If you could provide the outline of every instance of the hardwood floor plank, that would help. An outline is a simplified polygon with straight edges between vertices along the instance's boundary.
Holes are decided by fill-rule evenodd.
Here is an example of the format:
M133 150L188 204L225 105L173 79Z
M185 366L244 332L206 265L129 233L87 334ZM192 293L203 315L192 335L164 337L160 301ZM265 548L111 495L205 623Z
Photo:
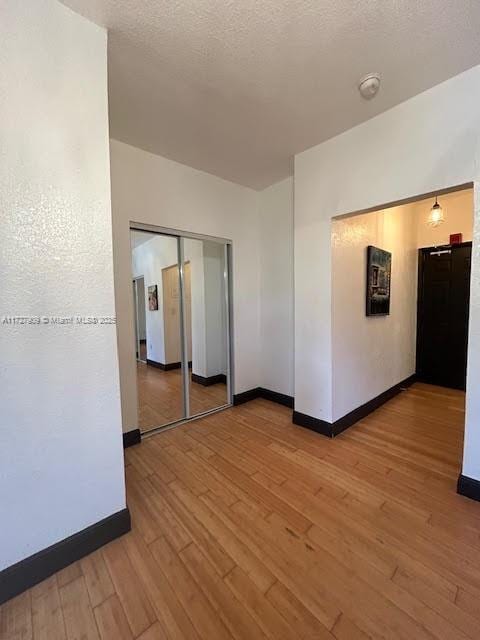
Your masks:
M12 599L3 605L0 609L0 638L3 640L33 640L32 617L31 592L27 591Z
M217 541L234 562L243 568L251 577L260 590L264 592L272 585L275 580L273 576L251 551L219 517L215 509L198 500L177 482L170 485L171 489L188 510L195 516Z
M427 638L428 636L413 620L397 607L391 604L385 596L371 588L358 574L351 571L327 551L306 542L303 536L288 529L282 521L267 522L252 519L248 525L259 530L269 546L275 545L284 559L289 558L294 563L293 572L311 585L312 591L322 595L322 601L328 598L337 605L337 614L331 624L333 625L340 610L344 611L358 625L373 635L389 637L396 632L400 638ZM348 595L352 590L356 593L355 601ZM242 514L246 520L250 515L243 511ZM233 510L237 509L239 505L234 505Z
M303 588L308 582L295 557L283 555L274 544L257 529L264 521L258 518L254 511L242 502L237 502L230 510L218 509L217 514L228 527L248 546L259 562L266 566L275 578L283 582L325 627L330 628L338 617L341 611L332 601L327 590L316 585L315 590ZM202 497L202 501L213 508L215 505L207 495Z
M94 613L101 639L104 640L133 640L134 637L129 626L126 616L119 599L117 595L113 595L99 605L94 609Z
M187 468L178 459L174 454L173 447L167 446L168 447L157 448L157 454L162 463L185 485L196 495L200 495L208 491L207 485L202 482Z
M158 484L154 485L157 477L154 473L148 480L152 488L149 498L149 504L155 512L157 516L158 526L158 534L165 536L176 551L179 551L192 542L192 538L187 528L170 505L164 498L161 492L157 491Z
M132 565L128 556L125 551L121 540L117 540L103 547L102 552L119 599L121 603L134 637L138 636L156 621L156 617L147 594L144 590L140 580Z
M85 581L92 607L96 607L109 597L115 594L115 590L112 582L101 551L98 550L82 559L80 564Z
M237 566L224 578L225 581L248 610L257 623L263 630L266 635L273 640L291 640L298 637L296 630L288 625L284 619L257 588L241 568Z
M33 634L34 640L66 640L66 633L56 575L54 575L32 588L31 592L32 600L32 616Z
M168 483L176 479L176 476L163 464L159 461L157 453L157 444L154 438L147 438L141 443L145 445L145 449L142 445L142 457L147 462L149 471L150 469L152 473L155 473L162 478L164 482Z
M234 638L241 640L248 638L253 638L261 640L266 637L262 630L221 578L214 573L196 545L192 544L182 551L180 555L185 565L220 616Z
M473 640L478 638L480 629L479 622L476 618L465 612L447 598L443 597L439 593L413 574L403 569L399 568L391 579L398 585L446 619L444 624L448 626L451 623L459 630Z
M192 513L182 502L169 487L165 485L154 475L152 481L181 521L206 558L211 564L220 576L222 577L232 569L235 563L218 541L210 532Z
M177 463L187 470L204 486L211 492L222 499L228 504L231 504L237 500L236 496L229 491L222 480L222 476L214 471L210 466L207 470L192 457L192 451L186 454L175 447L171 447L166 450L176 459Z
M162 626L159 622L156 622L138 637L138 640L168 640L169 638Z
M140 578L145 589L149 595L159 621L169 637L184 640L198 640L199 636L182 606L173 588L167 579L164 573L139 535L134 533L123 537L122 542L136 571Z
M427 532L415 530L413 533L411 526L407 526L399 519L392 519L378 510L372 510L349 496L344 500L345 506L348 510L355 509L357 517L362 519L366 527L373 527L373 531L377 528L381 531L382 539L395 550L397 548L418 561L433 564L438 572L453 583L476 592L480 592L480 570L474 565L479 563L478 557L472 556L469 561L463 554L459 555L452 550L440 544L432 544L434 537L429 537Z
M149 496L145 493L144 488L149 484L138 485L132 482L127 489L127 500L131 514L137 528L147 544L151 543L161 535L162 525L155 510L150 503Z
M178 591L180 599L187 613L200 635L205 640L215 638L219 640L226 639L230 640L232 636L215 611L183 563L165 539L160 538L151 545L152 555L162 567L172 587Z
M342 614L335 624L332 630L332 635L338 640L367 640L373 637L367 634L356 626L348 617Z
M275 608L279 614L283 617L291 628L296 630L298 637L304 640L330 640L334 637L330 631L316 618L311 613L292 592L278 580L266 593L266 597Z
M246 474L239 470L229 465L227 461L218 455L209 460L212 465L238 486L243 488L249 495L262 504L269 510L275 510L280 513L295 527L303 531L307 530L312 524L310 520L304 516L297 510L280 499L274 494L260 485Z
M477 593L475 596L468 591L462 588L458 588L458 592L455 601L456 605L464 611L475 617L476 619L480 621L480 599Z
M314 523L308 531L308 536L312 541L322 540L328 547L331 553L338 557L350 558L350 562L355 564L355 559L352 555L352 549L360 557L371 563L386 576L391 577L398 564L398 559L387 549L377 542L371 541L367 532L363 532L357 523L354 530L350 530L348 521L331 512L330 504L335 502L330 498L326 498L324 493L320 492L314 496L305 494L302 488L294 487L293 483L288 482L277 489L277 493L288 503L294 505L302 504L303 513Z
M69 565L57 573L57 583L59 588L63 587L70 582L82 576L82 572L81 567L79 562L76 562Z
M69 582L60 588L60 596L67 636L68 640L99 640L99 635L85 582L83 575Z

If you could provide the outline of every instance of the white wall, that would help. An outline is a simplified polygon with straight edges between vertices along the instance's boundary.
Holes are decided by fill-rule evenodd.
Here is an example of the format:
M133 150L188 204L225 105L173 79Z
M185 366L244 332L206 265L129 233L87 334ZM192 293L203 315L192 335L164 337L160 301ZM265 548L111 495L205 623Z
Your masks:
M332 221L332 323L333 421L338 419L415 373L417 281L417 271L416 214L413 206L407 205ZM367 245L376 246L392 253L390 315L367 318L365 311Z
M318 146L295 157L295 398L296 410L331 422L333 415L332 337L331 316L332 309L330 221L333 216L364 210L455 185L478 181L480 169L480 67L475 67ZM469 359L467 377L467 405L465 451L463 471L465 475L480 479L480 395L477 390L480 379L480 260L479 247L480 235L479 198L476 194L469 341Z
M59 316L114 316L107 109L107 33L53 0L20 1L3 0L0 10L0 150L0 200L2 227L0 242L0 271L2 275L0 319L8 315ZM115 325L9 325L0 323L0 538L0 570L126 507Z
M259 193L259 214L261 269L261 293L260 297L261 311L261 386L270 390L293 396L294 388L293 370L294 366L293 345L294 332L293 319L293 179L288 178Z
M125 431L136 428L137 419L133 313L131 290L129 220L231 239L233 243L234 331L235 369L234 393L238 393L260 385L259 359L260 310L259 305L260 275L258 223L258 194L254 191L111 139L112 208L113 212L115 291L122 398L123 427Z

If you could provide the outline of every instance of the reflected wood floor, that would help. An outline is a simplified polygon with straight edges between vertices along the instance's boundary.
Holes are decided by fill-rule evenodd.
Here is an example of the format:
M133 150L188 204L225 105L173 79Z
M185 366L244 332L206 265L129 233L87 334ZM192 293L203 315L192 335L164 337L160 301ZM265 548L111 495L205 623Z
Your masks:
M166 371L137 361L138 410L139 427L142 432L183 418L182 369ZM223 405L227 404L227 386L223 383L206 386L191 381L191 370L190 373L190 408L192 415L199 414Z
M480 635L480 504L457 495L455 488L461 454L464 394L417 384L332 441L291 424L291 411L266 401L257 400L152 437L126 451L126 477L134 531L57 574L0 608L1 640L19 639L174 640L330 639L477 640Z

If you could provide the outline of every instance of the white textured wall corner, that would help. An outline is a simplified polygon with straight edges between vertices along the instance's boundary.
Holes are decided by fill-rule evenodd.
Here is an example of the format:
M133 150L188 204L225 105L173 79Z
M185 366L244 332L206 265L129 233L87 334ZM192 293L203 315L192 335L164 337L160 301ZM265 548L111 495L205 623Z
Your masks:
M0 316L114 316L107 102L107 33L53 0L30 2L2 1L0 9L1 46L0 51L0 198L2 230L0 241L0 270L2 277ZM124 508L125 498L119 388L115 326L37 325L0 325L0 519L1 525L0 570Z
M234 382L234 394L259 386L260 284L258 217L258 193L249 189L117 141L111 140L112 209L113 213L115 290L122 399L123 429L127 431L137 427L137 407L133 302L131 284L129 222L133 221L230 239L233 243L233 330L235 357Z
M322 419L331 420L333 412L331 311L332 307L330 229L331 217L372 208L457 185L478 181L480 174L480 112L477 106L480 101L480 67L475 67L318 146L295 156L295 402L297 411ZM480 256L474 242L470 323L465 464L464 473L480 479L480 402L475 396L480 378L480 330ZM474 241L480 235L478 219L475 225Z
M294 314L293 295L293 178L288 178L275 184L259 193L259 218L261 286L260 303L261 330L260 335L262 376L260 385L269 390L292 396L294 391L293 369L294 365L294 333L293 318Z

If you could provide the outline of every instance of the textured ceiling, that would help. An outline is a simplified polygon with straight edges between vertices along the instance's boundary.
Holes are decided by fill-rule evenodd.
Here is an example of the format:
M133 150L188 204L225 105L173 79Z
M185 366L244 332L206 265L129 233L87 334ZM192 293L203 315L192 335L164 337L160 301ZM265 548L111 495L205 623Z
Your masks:
M292 173L292 155L333 136L480 62L480 0L63 0L66 5L109 30L109 88L111 137L256 189L262 188ZM370 103L361 99L356 88L359 78L372 70L383 75L380 94Z

